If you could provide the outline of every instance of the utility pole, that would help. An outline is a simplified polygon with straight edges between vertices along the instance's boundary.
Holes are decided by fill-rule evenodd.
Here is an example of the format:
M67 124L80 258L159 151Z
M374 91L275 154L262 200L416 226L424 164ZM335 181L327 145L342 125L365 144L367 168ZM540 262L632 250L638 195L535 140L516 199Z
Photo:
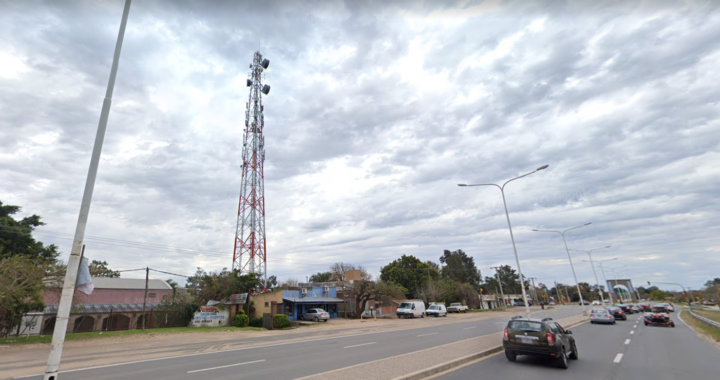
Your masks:
M531 277L527 279L530 279L533 287L533 293L535 300L536 304L539 304L539 301L537 295L537 290L535 286L534 280L538 278L535 277Z
M93 191L101 154L112 98L122 44L130 8L131 0L126 0L124 7L114 53L108 85L102 107L84 190L70 256L68 262L54 328L50 352L48 356L47 364L43 380L57 380L62 356L62 352L70 314L78 269L80 262L81 250L89 214Z
M496 279L499 285L502 299L502 305L503 310L506 309L505 299L503 290L502 285L502 284L500 281L498 271L501 268L499 267L491 267L491 269L495 269L496 271Z
M143 332L145 330L146 320L146 304L148 293L149 273L149 267L146 267L146 271L145 288L143 304L142 319L142 328Z

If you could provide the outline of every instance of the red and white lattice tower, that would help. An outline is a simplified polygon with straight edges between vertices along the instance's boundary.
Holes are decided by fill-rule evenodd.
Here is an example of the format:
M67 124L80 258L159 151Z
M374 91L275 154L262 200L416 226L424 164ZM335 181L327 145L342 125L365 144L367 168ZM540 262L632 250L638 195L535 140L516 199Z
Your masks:
M255 273L259 275L264 288L267 283L265 213L264 180L264 160L265 156L263 131L264 121L262 98L262 94L268 95L271 86L262 84L264 78L263 71L269 66L269 60L263 58L260 52L255 52L253 62L250 66L251 72L246 84L250 89L249 100L246 108L245 129L242 153L243 158L241 186L239 200L238 215L233 257L233 269L238 269L241 274Z

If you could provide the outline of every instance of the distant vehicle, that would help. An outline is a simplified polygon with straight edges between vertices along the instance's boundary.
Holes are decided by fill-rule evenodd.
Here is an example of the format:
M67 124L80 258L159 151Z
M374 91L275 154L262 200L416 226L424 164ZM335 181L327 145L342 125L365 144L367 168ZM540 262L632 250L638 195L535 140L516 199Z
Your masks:
M525 306L524 302L522 301L515 301L514 303L513 301L513 306Z
M614 306L610 306L612 307L607 307L606 310L617 320L623 320L623 321L627 320L627 316L620 307Z
M448 311L448 309L444 306L446 305L438 304L433 304L429 306L429 308L425 311L429 318L431 316L438 317L447 317Z
M330 317L329 313L323 309L319 308L309 309L306 313L300 315L301 320L315 321L317 322L321 320L327 322Z
M616 305L626 314L633 314L633 311L631 306L630 305L622 304L620 305Z
M596 300L592 302L592 305L601 305L601 301L597 300Z
M613 324L617 323L615 317L606 309L597 308L591 310L589 316L592 324L598 323Z
M461 312L466 313L468 309L468 307L464 305L461 304L463 303L451 303L447 310L448 313L459 313Z
M547 305L554 306L557 304L555 302L551 302Z
M507 360L515 362L517 355L528 355L544 357L554 360L557 366L564 369L568 369L568 359L576 360L579 358L576 343L571 331L564 329L550 318L539 320L520 317L514 317L507 324L504 330L503 345Z
M669 311L666 305L662 304L658 304L660 305L653 305L651 308L651 309L650 313L655 314L669 314Z
M669 304L668 303L667 308L669 312L674 312L675 310L674 311L674 306L673 304Z
M396 313L399 318L413 318L417 317L424 318L425 314L425 303L421 300L406 300L401 302L397 309Z

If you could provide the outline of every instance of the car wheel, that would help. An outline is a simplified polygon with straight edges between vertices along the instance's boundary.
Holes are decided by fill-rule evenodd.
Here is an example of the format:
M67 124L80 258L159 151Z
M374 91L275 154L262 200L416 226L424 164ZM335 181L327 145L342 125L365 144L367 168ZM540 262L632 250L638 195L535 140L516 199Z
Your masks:
M513 362L515 362L517 357L517 354L513 351L508 350L506 349L505 351L505 355L508 361Z
M557 361L556 363L559 368L566 369L568 368L568 362L564 347L563 347L559 357L558 356Z
M572 347L572 352L569 357L570 359L574 360L578 360L579 358L577 347L575 342L573 340Z
M421 318L424 318L425 317L425 313L421 313Z
M464 310L463 313L467 313L467 310Z
M319 320L320 319L316 316L314 319L315 322L318 322Z
M324 322L328 322L328 319L325 319Z
M595 321L591 321L591 324L595 324L596 322Z
M612 324L615 325L616 323L616 321L613 321Z
M304 321L304 317L302 314L300 317L301 318L299 319Z

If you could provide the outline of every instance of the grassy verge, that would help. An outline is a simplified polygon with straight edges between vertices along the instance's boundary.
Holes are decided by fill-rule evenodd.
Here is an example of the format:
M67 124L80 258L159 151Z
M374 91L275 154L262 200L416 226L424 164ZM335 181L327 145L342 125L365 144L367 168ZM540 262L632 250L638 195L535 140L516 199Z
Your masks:
M715 321L720 322L720 312L716 311L702 310L693 310L693 312L699 315L704 317Z
M82 333L66 334L66 341L102 338L121 336L138 335L167 334L189 332L195 333L200 332L227 331L267 331L263 328L251 327L240 328L234 327L179 327L177 328L147 329L143 330L107 331L103 332ZM20 337L0 338L0 345L28 344L33 343L50 343L52 339L52 335L42 335L40 336Z
M697 332L706 336L712 339L717 342L720 342L720 329L708 325L694 318L690 313L686 312L686 309L683 309L680 314L683 320L689 325Z

